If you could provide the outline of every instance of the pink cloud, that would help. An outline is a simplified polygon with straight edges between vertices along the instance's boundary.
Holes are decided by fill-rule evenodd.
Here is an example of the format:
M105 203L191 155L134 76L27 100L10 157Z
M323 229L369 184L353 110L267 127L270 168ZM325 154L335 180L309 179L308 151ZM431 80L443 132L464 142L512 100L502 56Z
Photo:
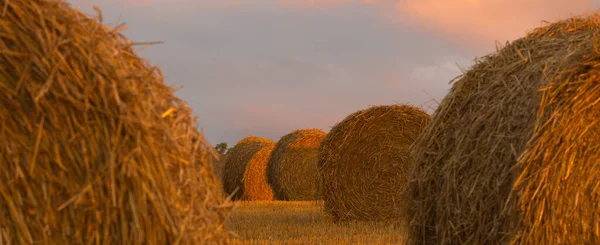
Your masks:
M199 1L195 0L121 0L126 4L132 6L163 6L169 8L177 6L189 8L193 10L203 10L226 9L231 9L236 8L245 7L249 4L248 1L242 0L203 0Z
M399 0L395 6L399 13L397 17L404 18L405 23L416 27L434 31L469 45L482 45L488 47L494 47L494 40L503 43L524 36L527 31L540 26L543 20L550 21L595 10L593 0L573 0L569 1L561 0Z
M390 0L275 0L279 4L297 7L309 7L326 8L344 5L353 4L377 4Z
M325 6L331 6L348 4L353 3L356 1L354 0L277 0L276 2L280 4L285 4L295 6L316 6L320 5Z
M256 5L257 1L245 0L204 0L200 1L186 0L122 0L128 4L138 5L159 4L175 4L188 3L197 6L212 8L225 8L230 7L251 6L254 1L254 5ZM272 4L276 4L293 7L302 7L300 8L312 7L325 8L350 4L360 3L367 4L377 4L386 1L391 1L389 0L269 0Z

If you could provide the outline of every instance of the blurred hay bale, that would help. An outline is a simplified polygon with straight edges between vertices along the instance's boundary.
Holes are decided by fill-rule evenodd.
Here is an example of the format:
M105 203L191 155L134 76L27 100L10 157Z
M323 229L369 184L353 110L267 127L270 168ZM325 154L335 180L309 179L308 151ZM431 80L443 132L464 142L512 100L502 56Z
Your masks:
M401 193L406 183L411 160L408 149L430 120L430 116L420 108L407 105L386 105L384 106L375 106L353 113L334 126L322 142L319 149L318 162L319 171L323 179L323 191L325 203L325 209L336 221L359 220L387 220L398 218L398 213L400 206Z
M228 239L223 227L224 215L209 157L209 148L201 133L196 130L195 118L185 102L174 96L173 89L166 85L159 69L137 56L132 50L133 43L118 32L124 26L108 29L79 11L73 10L67 2L56 0L12 0L2 2L0 16L0 146L0 244L224 244Z
M599 39L600 29L600 15L596 13L555 22L534 30L524 37L479 60L476 64L454 82L452 89L444 99L415 147L416 163L407 192L408 198L414 201L406 213L412 213L408 244L600 244L600 144L600 67Z
M273 200L273 195L272 191L266 182L265 169L269 156L269 148L275 145L273 141L269 139L252 136L249 136L239 141L229 152L225 163L223 175L223 185L225 192L229 195L233 194L232 200ZM248 179L251 175L253 180L244 179L246 168L251 163L252 172L247 174ZM245 190L253 191L246 196ZM255 184L258 186L247 186L245 185Z
M321 178L317 170L317 155L319 145L326 133L319 129L300 129L292 132L284 136L277 142L267 166L267 175L269 184L272 186L276 199L281 200L294 200L298 201L307 200L322 200L322 189Z

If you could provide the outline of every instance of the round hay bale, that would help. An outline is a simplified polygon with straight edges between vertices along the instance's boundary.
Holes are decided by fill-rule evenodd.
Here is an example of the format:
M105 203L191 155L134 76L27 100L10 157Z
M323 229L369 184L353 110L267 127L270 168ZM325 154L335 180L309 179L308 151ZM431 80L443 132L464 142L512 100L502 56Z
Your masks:
M173 89L167 86L160 72L132 51L130 41L115 30L111 30L60 0L12 0L2 2L0 25L0 147L0 244L223 244L228 239L223 227L224 215L213 172L208 153L210 147L196 128L191 109L181 100L174 96Z
M309 200L322 200L322 181L317 169L317 160L318 148L326 133L319 129L300 129L292 132L284 136L277 142L267 166L267 175L269 184L272 186L276 199L281 200L294 200L298 201Z
M337 221L360 220L387 220L398 218L398 211L400 207L401 192L405 186L411 161L408 149L430 120L430 116L420 108L407 105L386 105L384 106L375 106L353 113L334 126L322 142L319 150L318 161L318 167L323 179L323 189L325 204L325 210Z
M254 155L248 162L244 172L242 181L244 192L243 200L274 200L274 195L271 186L267 183L266 169L268 160L275 145L274 143L267 145L254 154Z
M450 92L443 100L415 147L416 164L412 173L407 195L413 202L407 211L410 224L408 244L600 244L600 144L600 82L600 55L598 48L600 29L600 17L598 13L559 21L537 29L480 60L455 81Z
M229 195L233 194L232 200L273 200L273 192L266 182L265 169L269 156L270 152L269 148L272 148L275 144L272 140L253 136L248 136L238 142L227 155L223 175L223 185L225 192ZM251 191L250 193L245 193L245 189ZM251 171L248 174L244 174L247 170ZM249 186L252 184L256 184L256 186Z

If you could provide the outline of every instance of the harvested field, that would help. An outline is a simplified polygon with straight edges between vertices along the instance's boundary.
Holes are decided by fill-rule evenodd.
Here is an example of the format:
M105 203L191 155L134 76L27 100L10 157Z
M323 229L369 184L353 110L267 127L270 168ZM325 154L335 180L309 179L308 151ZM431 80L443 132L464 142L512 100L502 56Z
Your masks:
M132 42L118 32L123 26L110 29L89 18L62 0L11 0L2 2L3 9L0 20L0 119L0 184L0 244L224 244L228 239L223 224L225 211L209 159L211 148L196 127L196 120L187 104L175 96L172 88L166 85L160 70L136 55L132 50Z
M317 155L320 142L325 137L326 133L318 129L303 129L296 130L282 137L276 144L267 166L267 172L268 182L272 187L276 197L279 200L294 200L298 201L315 200L322 200L322 194L321 177L317 169Z
M296 244L300 245L313 244L361 244L378 245L401 244L403 231L399 226L380 222L356 222L341 224L335 224L323 210L323 201L264 201L262 202L238 202L226 224L228 229L237 234L232 239L232 244L247 244L256 245L279 244Z
M353 113L334 126L322 142L320 146L318 158L318 167L323 179L324 198L326 211L332 215L336 221L361 220L386 220L398 219L399 211L402 204L402 192L406 184L409 170L412 162L409 149L430 119L429 115L421 109L413 106L405 105L391 105L387 106L375 106Z
M410 180L407 199L412 200L412 207L407 211L413 216L405 216L411 224L408 239L411 244L600 244L600 189L598 185L600 178L600 85L600 54L599 50L600 14L594 14L558 21L537 29L480 60L454 83L450 93L445 97L415 148L416 164Z

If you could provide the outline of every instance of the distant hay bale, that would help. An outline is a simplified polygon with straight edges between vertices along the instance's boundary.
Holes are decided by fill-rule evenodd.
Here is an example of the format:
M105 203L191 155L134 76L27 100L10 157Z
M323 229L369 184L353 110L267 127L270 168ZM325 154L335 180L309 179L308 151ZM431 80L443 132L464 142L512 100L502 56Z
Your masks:
M409 148L430 120L430 116L420 108L407 105L387 105L385 106L375 106L353 113L334 126L322 142L319 150L318 161L319 171L323 179L323 189L325 204L325 210L337 221L360 220L387 220L398 218L401 194L406 182L411 160L409 156Z
M322 181L317 169L317 157L319 145L326 133L319 129L300 129L292 132L284 136L277 142L267 166L267 175L269 184L272 186L276 199L281 200L293 200L297 201L308 200L322 200Z
M525 37L517 40L481 59L455 82L451 90L441 103L415 148L416 163L406 195L414 201L407 211L410 215L409 244L600 244L600 134L600 52L598 48L600 32L600 15L596 13L560 21L534 30Z
M223 226L224 216L208 154L208 145L196 128L196 120L187 104L175 96L172 89L166 85L160 71L136 55L132 50L130 41L115 30L111 30L59 0L11 0L2 2L0 16L0 212L0 244L224 244L228 238Z
M275 144L272 140L253 136L248 136L237 143L228 154L225 164L223 174L223 185L225 192L229 195L234 194L232 200L273 200L273 192L266 182L265 171L266 163L269 157L270 151ZM249 164L251 167L250 173L244 174ZM246 190L252 191L249 193L245 193ZM249 186L254 184L258 186ZM252 176L252 180L248 179Z
M243 175L243 181L244 195L243 200L274 200L274 195L271 186L267 183L266 169L268 160L275 145L274 143L264 147L254 154L254 155L248 162Z

